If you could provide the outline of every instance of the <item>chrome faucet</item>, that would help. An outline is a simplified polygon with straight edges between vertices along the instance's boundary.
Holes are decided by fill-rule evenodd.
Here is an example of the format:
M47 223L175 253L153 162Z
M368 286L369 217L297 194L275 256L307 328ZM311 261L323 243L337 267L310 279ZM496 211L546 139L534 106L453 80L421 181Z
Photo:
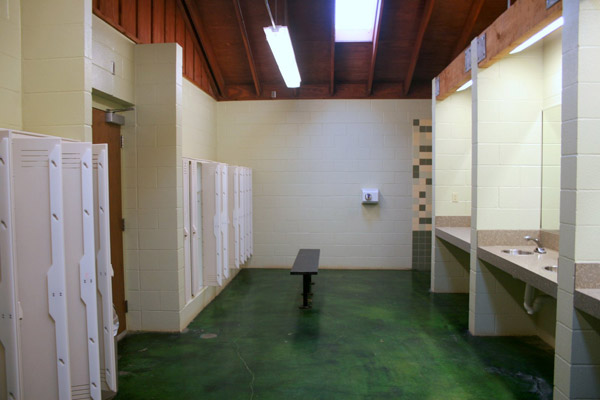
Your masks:
M523 238L528 241L533 241L536 243L536 247L534 251L535 252L541 254L546 254L546 250L542 245L540 240L531 236L528 235Z

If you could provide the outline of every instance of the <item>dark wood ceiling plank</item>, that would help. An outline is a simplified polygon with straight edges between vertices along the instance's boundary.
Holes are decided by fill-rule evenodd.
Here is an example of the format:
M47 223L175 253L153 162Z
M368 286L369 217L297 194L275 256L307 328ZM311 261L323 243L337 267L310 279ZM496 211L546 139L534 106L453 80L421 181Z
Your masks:
M175 42L176 38L176 0L166 0L165 7L165 42L170 43Z
M331 34L330 39L330 80L329 85L330 83L329 92L330 96L333 96L335 92L335 0L330 0L330 10L331 14L330 21L331 25L330 34Z
M375 66L377 55L378 46L379 40L380 29L381 25L383 5L384 0L379 0L377 6L375 22L373 34L372 47L372 51L367 86L367 95L371 95L373 88L373 84L375 72Z
M201 17L194 0L180 0L180 4L182 5L184 11L184 15L188 20L197 40L198 44L202 51L203 60L207 66L211 74L216 87L216 91L221 96L224 92L225 83L214 53L202 22Z
M138 0L137 7L137 36L142 43L151 43L151 34L152 28L151 24L152 20L152 4L151 0Z
M247 31L241 7L240 0L233 0L235 10L238 24L244 45L249 66L253 81L257 96L260 96L261 92L261 86L258 75L252 51L251 49Z
M404 94L407 95L409 91L411 86L414 73L423 41L424 36L428 26L432 13L434 4L434 0L427 0L419 26L419 28L415 42L413 48L409 66L406 77L404 81Z
M463 29L457 41L454 49L452 58L455 58L460 52L466 48L472 33L473 29L483 7L484 0L474 0L472 4L468 15L463 25Z

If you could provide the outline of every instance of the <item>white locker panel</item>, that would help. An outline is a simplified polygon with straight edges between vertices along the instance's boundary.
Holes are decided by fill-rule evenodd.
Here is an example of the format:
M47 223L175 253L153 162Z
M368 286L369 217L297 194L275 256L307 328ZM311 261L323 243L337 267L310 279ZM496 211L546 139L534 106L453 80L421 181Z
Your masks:
M11 206L12 202L10 172L10 150L8 132L0 132L0 189L0 239L0 399L21 400L20 373L21 373L18 350L18 323L15 267L13 255L13 242L12 237L13 229L12 210Z
M228 168L227 164L221 164L221 191L220 214L220 228L222 255L222 260L223 274L224 278L229 278L229 236L228 232L229 218L229 214L228 203L229 199L228 190L229 185L228 182Z
M240 268L239 255L239 228L238 221L239 197L238 199L239 191L239 167L234 166L230 166L228 173L228 184L229 198L228 202L229 234L229 268Z
M240 166L239 177L239 213L238 220L240 236L239 242L240 242L239 252L240 264L244 264L246 260L245 253L246 238L245 237L245 213L246 211L244 198L245 188L245 168Z
M248 260L249 256L249 246L250 240L249 236L250 226L249 221L250 211L249 192L250 194L249 183L249 169L245 167L244 181L244 185L245 189L244 193L245 211L245 250L244 248L245 254L245 260Z
M249 178L248 182L249 188L249 256L253 255L253 188L253 180L252 169L249 169Z
M62 189L61 144L60 139L12 139L13 202L16 206L14 210L15 234L14 239L18 297L22 311L19 340L22 376L22 399L56 399L63 400L71 398L71 387L69 357L69 332L68 328L64 249Z
M203 244L202 221L202 163L192 160L190 168L190 201L189 205L190 211L191 249L192 294L195 295L199 293L203 286Z
M183 240L184 248L184 290L186 303L190 301L192 297L192 272L191 249L191 242L190 209L190 174L191 160L184 158L182 163L183 177L183 230L184 242Z
M67 292L67 308L68 312L71 379L71 391L72 399L101 399L99 352L98 343L98 319L97 310L94 225L94 217L92 147L92 143L62 143L63 207L67 211L64 216L65 261Z
M203 272L204 284L210 286L222 286L222 255L220 217L221 178L220 174L221 170L219 163L202 162L202 218L203 240Z
M93 158L94 192L95 247L97 271L96 270L99 335L100 367L101 387L102 391L117 392L117 382L116 353L113 326L112 281L113 272L111 262L109 207L108 154L107 144L94 144L92 148Z

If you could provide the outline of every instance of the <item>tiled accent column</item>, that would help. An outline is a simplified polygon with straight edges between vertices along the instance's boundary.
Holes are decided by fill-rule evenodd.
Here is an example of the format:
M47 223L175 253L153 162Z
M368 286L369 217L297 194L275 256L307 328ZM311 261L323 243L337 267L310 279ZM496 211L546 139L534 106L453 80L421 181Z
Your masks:
M183 292L183 238L181 148L182 51L178 44L161 44L137 45L135 51L135 99L137 118L135 141L127 151L133 153L137 160L134 166L127 164L127 176L134 175L137 180L135 189L126 191L126 212L131 216L130 207L137 207L137 219L126 232L126 255L135 259L134 255L137 249L138 258L126 267L126 282L128 295L137 302L137 310L130 311L129 321L131 330L176 331L180 329L180 311L185 303Z
M23 130L88 141L92 140L92 100L91 96L92 34L92 0L68 0L60 2L46 1L21 1L22 30Z
M600 202L600 139L600 110L598 106L600 50L600 0L581 0L563 2L563 14L565 21L563 29L563 94L562 117L561 202L559 277L554 392L554 399L583 399L600 398L600 321L574 308L576 272L581 264L591 264L597 268L600 260L600 214L597 209Z
M413 124L413 202L412 208L413 212L412 222L412 265L413 269L422 270L429 270L431 266L432 215L432 125L431 120L424 120L414 119Z

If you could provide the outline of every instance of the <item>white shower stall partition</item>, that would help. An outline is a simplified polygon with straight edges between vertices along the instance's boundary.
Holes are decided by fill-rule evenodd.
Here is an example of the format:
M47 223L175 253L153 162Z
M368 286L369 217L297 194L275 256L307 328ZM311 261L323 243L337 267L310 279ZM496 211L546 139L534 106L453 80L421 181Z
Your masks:
M12 202L11 180L10 161L10 147L8 134L0 132L0 188L3 188L0 192L0 399L10 399L21 400L20 373L21 373L18 350L18 322L19 316L16 289L15 264L14 266L12 231L13 233Z
M204 284L210 286L221 286L223 277L221 220L221 197L222 193L221 186L222 181L221 172L221 164L214 162L201 162L202 178L202 219L203 241L203 272Z
M190 171L192 162L190 159L184 158L182 162L183 186L183 211L184 259L184 294L186 303L192 299L192 280L191 243L191 231L190 210L192 207L190 203Z
M249 179L248 183L249 189L249 256L253 256L253 188L253 174L252 169L249 169Z
M113 393L117 391L117 384L116 351L113 328L112 278L114 274L111 262L109 192L108 165L108 149L106 144L92 144L93 164L94 213L96 268L98 329L99 333L100 368L101 388L103 392Z
M67 296L64 243L61 139L16 137L10 134L10 168L12 172L12 182L10 187L13 203L13 243L18 304L20 313L18 344L20 369L22 373L20 377L21 399L71 399L71 386L69 345L70 337L67 316Z
M239 173L240 167L234 166L229 166L228 180L229 200L228 204L229 224L229 268L240 268L239 245L239 226L238 222L239 206Z
M70 361L71 391L72 399L101 399L101 394L98 328L96 276L95 262L93 169L92 160L92 143L62 143L63 207L68 212L64 213L64 227L65 247L66 290L69 334L69 349L72 356Z
M229 236L228 232L229 222L229 209L228 205L229 201L229 192L228 169L228 165L222 163L220 164L221 182L220 217L220 229L222 252L222 260L223 276L225 279L229 278Z
M239 176L239 210L238 221L240 236L239 243L240 241L239 254L240 264L244 264L246 261L246 255L245 251L246 241L245 230L246 222L245 213L246 215L245 192L245 167L240 167Z
M203 250L202 209L202 164L197 160L191 160L190 179L190 216L191 238L191 254L192 276L192 289L194 297L199 293L203 286Z

